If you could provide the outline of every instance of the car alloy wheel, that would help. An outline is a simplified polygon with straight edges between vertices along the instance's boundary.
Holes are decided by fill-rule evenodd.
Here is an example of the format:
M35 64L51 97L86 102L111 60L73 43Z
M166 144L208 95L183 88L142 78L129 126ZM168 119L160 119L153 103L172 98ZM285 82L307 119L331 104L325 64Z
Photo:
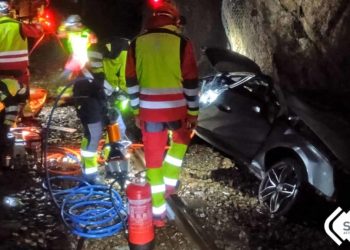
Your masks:
M271 214L278 215L283 215L288 212L295 202L300 191L301 185L303 181L303 176L300 164L296 161L292 159L285 159L273 165L266 173L264 177L261 182L259 189L259 201L268 209Z

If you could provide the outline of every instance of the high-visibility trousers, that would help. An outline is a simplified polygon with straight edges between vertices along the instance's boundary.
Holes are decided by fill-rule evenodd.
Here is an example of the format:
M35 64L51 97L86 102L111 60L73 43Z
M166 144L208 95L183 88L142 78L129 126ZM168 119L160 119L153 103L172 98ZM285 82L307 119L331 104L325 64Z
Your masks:
M84 169L85 174L96 174L98 171L98 153L97 153L99 141L102 135L102 123L100 120L99 122L87 124L83 123L84 132L84 136L81 143L81 152L82 162Z
M142 131L144 147L145 158L147 170L147 179L151 186L152 196L152 210L154 216L160 216L166 213L166 203L165 196L166 186L174 187L176 186L180 175L182 164L190 139L191 131L186 128L184 121L176 121L172 122L142 122ZM170 139L170 147L167 151L164 158L165 148L168 143L168 139Z

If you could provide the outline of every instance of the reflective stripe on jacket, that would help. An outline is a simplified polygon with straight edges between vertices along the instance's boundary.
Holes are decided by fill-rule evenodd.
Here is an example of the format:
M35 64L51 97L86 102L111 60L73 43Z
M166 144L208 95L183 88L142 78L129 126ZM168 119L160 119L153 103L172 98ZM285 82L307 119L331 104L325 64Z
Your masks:
M198 74L192 46L189 40L175 32L176 27L172 25L168 25L161 28L150 30L139 36L132 42L128 53L126 74L128 91L135 114L140 114L140 119L146 121L171 121L184 119L188 113L190 115L198 111Z
M7 17L1 17L0 20L0 70L22 70L27 68L28 64L28 58L27 39L21 36L21 24L17 21L11 18Z
M126 90L125 70L127 54L127 50L123 49L114 57L106 56L106 54L112 53L110 44L95 44L90 47L88 51L89 68L93 74L103 73L105 78L110 85L114 88L119 88L123 90Z
M88 54L89 68L93 74L104 73L103 64L103 55L101 51L101 50L97 44L90 46L90 48L88 50Z

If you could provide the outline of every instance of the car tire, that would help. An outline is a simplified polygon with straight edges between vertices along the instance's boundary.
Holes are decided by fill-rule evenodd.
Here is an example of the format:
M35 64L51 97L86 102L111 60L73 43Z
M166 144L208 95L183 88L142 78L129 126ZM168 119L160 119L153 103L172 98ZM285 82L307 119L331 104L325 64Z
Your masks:
M302 163L296 159L290 158L286 158L281 160L280 160L273 165L266 171L264 176L260 183L259 190L259 200L263 207L267 209L269 213L275 216L281 216L286 215L300 198L303 191L306 175L305 169Z

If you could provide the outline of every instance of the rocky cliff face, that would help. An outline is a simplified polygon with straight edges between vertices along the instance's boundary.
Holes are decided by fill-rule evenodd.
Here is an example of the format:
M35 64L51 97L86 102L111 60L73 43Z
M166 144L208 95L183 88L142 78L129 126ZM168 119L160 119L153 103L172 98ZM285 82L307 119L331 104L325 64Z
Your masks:
M337 88L345 86L349 87L350 71L350 0L310 0L306 1L295 0L222 0L222 21L232 50L245 55L253 59L261 66L265 73L272 75L282 86L293 86L293 88L317 88L328 87Z
M201 49L205 47L215 46L224 48L228 47L228 43L222 23L221 18L221 0L177 0L175 1L181 12L186 18L187 22L184 32L184 34L192 40L195 47L201 75L205 75L211 72L209 64L204 56L201 52Z

